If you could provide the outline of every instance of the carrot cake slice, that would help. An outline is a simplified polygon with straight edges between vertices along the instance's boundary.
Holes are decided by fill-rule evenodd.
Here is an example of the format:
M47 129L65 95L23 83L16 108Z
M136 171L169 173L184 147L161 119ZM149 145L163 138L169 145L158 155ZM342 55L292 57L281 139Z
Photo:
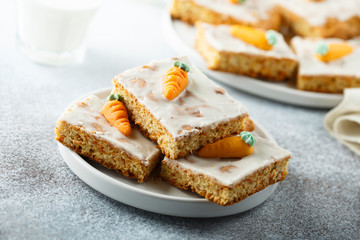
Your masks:
M247 109L228 95L224 89L216 85L201 72L197 67L190 63L186 57L165 59L161 61L153 61L147 65L134 68L121 73L113 79L114 91L123 96L123 101L129 112L130 118L139 126L145 135L157 143L167 157L174 159L189 155L205 145L225 137L237 134L244 130L251 130L254 126L249 118ZM174 88L179 95L171 100L164 96L168 96L163 91Z
M299 69L297 81L297 88L303 90L319 92L338 93L342 93L345 88L360 87L360 70L359 66L360 56L360 38L345 41L341 39L316 39L296 37L292 39L291 44L297 55L299 60Z
M316 37L349 39L360 35L360 0L348 0L344 1L334 0L276 0L278 10L282 16L289 24L295 34L306 37Z
M297 60L295 55L285 41L281 34L273 30L263 30L240 25L215 25L199 22L195 25L197 29L196 46L197 49L206 61L209 68L215 70L225 71L257 78L263 78L268 80L277 81L287 80L292 78L296 69L297 64Z
M170 184L182 189L191 190L211 201L220 205L226 206L231 205L242 200L274 183L284 180L288 172L287 169L288 162L291 156L291 153L268 140L257 137L252 154L241 158L226 159L216 158L205 158L193 155L183 158L177 160L173 160L166 157L162 162L161 169L161 178Z
M201 21L216 24L240 24L267 29L279 29L280 25L280 16L274 9L273 2L268 0L247 0L243 1L231 0L173 0L170 12L172 17L176 19L179 19L188 23L193 24L197 21Z
M144 137L138 129L133 129L128 137L124 135L107 121L100 111L106 100L93 95L91 95L77 102L62 114L62 116L58 119L55 131L56 139L65 146L73 150L79 154L87 157L107 168L114 170L129 178L134 178L141 182L147 179L154 168L162 156L160 150L158 150L153 142Z

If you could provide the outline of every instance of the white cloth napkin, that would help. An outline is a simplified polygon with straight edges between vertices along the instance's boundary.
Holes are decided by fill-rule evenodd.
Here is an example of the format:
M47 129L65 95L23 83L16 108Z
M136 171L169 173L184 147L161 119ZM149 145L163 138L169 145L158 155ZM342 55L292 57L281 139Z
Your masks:
M344 97L341 103L336 107L326 114L324 121L325 127L329 132L332 136L341 142L357 154L360 155L360 88L352 88L350 89L345 89L344 93Z

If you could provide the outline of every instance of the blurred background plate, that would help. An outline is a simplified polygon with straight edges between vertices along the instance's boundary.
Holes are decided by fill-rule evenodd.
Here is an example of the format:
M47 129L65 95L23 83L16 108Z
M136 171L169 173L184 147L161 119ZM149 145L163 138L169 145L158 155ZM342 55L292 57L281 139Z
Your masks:
M195 41L196 31L194 27L181 21L171 19L167 9L164 14L164 31L169 42L176 52L180 55L186 55L206 74L213 79L228 85L232 87L258 96L285 103L294 105L317 108L330 108L339 104L342 99L342 94L336 94L320 93L297 90L293 84L287 83L277 83L269 82L257 79L225 72L215 71L208 69L205 61L195 48Z

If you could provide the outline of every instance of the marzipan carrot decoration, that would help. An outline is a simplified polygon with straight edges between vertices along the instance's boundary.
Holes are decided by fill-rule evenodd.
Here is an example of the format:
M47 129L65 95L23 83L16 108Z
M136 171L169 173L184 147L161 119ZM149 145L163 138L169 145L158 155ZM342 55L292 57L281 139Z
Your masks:
M230 0L232 3L236 4L245 2L245 0Z
M188 83L188 78L187 73L189 70L189 68L187 64L177 61L173 64L175 65L169 69L166 73L163 78L162 84L163 88L163 94L166 99L171 100L175 98L184 90Z
M122 98L121 95L117 94L111 94L107 99L107 101L103 107L102 108L101 112L110 124L118 129L122 134L126 136L130 136L131 132L131 126L129 122L127 110L123 103L121 102Z
M239 158L247 156L252 154L254 150L253 145L257 142L253 136L250 132L242 132L240 136L229 137L205 146L196 154L200 157L207 158Z
M266 31L259 29L241 25L233 25L230 30L232 35L237 38L241 39L243 41L256 47L266 51L271 50L276 43L277 41L277 36L275 31L271 30Z
M343 42L344 43L329 43L331 44L322 43L318 45L316 51L316 55L315 55L320 61L327 62L335 60L343 57L353 52L353 47L347 43Z

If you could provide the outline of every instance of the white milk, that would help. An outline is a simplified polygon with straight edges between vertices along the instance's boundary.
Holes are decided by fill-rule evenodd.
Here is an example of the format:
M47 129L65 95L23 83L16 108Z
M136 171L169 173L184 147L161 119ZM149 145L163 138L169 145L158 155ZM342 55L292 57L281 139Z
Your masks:
M101 0L17 0L18 14L18 37L20 49L31 59L38 62L53 65L63 65L68 63L82 60L85 51L85 47L84 43L89 23L95 14L101 3Z

